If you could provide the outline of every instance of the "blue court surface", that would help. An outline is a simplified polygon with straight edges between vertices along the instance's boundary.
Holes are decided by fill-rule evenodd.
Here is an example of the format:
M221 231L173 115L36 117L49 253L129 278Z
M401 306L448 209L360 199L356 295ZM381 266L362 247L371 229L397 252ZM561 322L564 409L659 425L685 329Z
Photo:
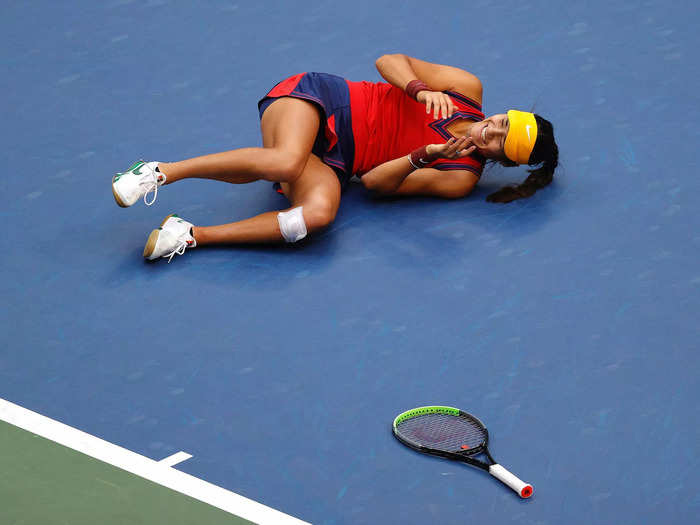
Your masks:
M2 176L0 180L3 226L0 397L156 461L182 450L194 456L173 468L315 524L434 523L691 523L699 513L700 393L700 235L698 154L700 110L699 11L695 2L405 2L73 1L4 2L0 10ZM524 168L491 167L473 194L461 201L373 199L360 184L350 184L333 227L301 246L198 248L167 262L145 263L140 255L149 232L173 211L201 225L229 222L288 205L266 182L238 186L194 179L160 189L155 206L117 207L111 194L110 177L138 159L169 161L261 143L256 102L280 79L302 71L324 71L355 80L380 80L373 61L393 51L464 68L483 79L486 115L514 107L532 109L553 122L561 155L554 183L529 199L503 205L485 202L487 193L526 176ZM494 457L535 487L534 497L524 500L478 469L415 453L391 435L391 420L404 409L433 404L456 406L478 415L489 427Z

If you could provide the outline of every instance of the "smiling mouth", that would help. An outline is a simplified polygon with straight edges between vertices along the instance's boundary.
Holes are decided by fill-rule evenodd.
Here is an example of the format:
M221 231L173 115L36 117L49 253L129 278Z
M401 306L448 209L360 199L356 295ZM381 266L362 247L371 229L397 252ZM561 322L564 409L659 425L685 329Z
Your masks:
M486 130L487 126L485 126L482 128L481 137L482 141L484 144L485 146L486 142Z

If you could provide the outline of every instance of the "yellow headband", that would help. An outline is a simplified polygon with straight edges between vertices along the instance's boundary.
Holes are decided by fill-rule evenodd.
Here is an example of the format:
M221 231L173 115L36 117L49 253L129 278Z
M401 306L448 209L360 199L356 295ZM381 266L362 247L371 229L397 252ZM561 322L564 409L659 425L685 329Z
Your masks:
M533 113L525 112L510 109L507 113L509 121L509 130L505 142L504 148L506 156L511 160L519 164L527 164L535 143L538 131L537 124Z

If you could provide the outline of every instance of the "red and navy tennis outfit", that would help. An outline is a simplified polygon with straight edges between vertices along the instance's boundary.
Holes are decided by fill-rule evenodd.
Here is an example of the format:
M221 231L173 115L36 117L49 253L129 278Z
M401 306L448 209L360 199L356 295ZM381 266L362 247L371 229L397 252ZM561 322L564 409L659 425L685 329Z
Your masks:
M353 174L360 176L380 164L406 155L415 149L427 144L443 143L453 136L446 129L450 123L460 118L476 121L485 119L480 104L459 93L447 91L457 109L449 119L433 119L433 113L426 113L425 105L410 98L401 90L387 83L353 82L334 75L319 73L302 73L289 78L276 85L258 104L261 119L265 110L276 98L287 96L307 100L315 104L321 112L321 125L312 150L324 163L333 168L344 186ZM427 166L443 170L468 170L480 177L485 159L475 153L466 157L455 159L439 159Z

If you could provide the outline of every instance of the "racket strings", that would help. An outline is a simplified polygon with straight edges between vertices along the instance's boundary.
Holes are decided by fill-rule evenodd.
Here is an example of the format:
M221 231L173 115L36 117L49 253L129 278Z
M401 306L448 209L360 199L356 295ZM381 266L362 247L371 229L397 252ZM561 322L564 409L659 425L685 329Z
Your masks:
M487 433L485 428L476 422L464 417L446 414L434 413L417 416L406 420L397 425L397 432L405 439L419 446L447 452L464 452L479 447L484 444L487 438Z

